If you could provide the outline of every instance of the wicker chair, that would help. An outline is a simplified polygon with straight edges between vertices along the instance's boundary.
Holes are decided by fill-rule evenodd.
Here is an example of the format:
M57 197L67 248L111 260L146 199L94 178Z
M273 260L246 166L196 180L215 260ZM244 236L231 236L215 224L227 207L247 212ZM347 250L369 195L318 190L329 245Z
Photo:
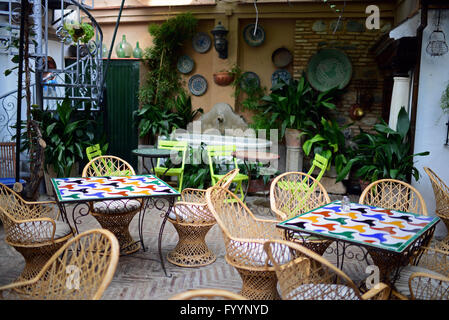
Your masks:
M119 258L119 245L117 239L111 232L101 229L92 229L84 232L71 239L54 254L37 276L29 280L0 287L0 298L11 299L54 300L99 300L113 278Z
M142 204L142 199L128 199L124 200L112 200L89 202L89 209L90 213L99 223L102 227L112 232L117 238L119 242L122 254L129 254L135 252L140 249L140 244L134 241L129 232L129 224L137 213L141 210ZM98 176L114 176L135 175L135 171L129 163L117 157L108 155L109 156L99 156L90 161L84 168L82 174L83 177Z
M422 196L416 188L405 182L393 179L383 179L372 182L364 189L359 199L359 203L369 205L390 209L415 213L422 215L428 215L426 204Z
M435 212L438 217L442 220L446 227L449 232L449 188L443 181L434 171L427 167L424 167L425 172L427 173L430 179L435 196L436 206ZM438 242L437 246L443 250L449 251L449 233L444 239Z
M25 258L25 267L17 281L21 281L30 279L37 275L45 264L56 251L74 235L73 231L67 223L57 220L60 212L56 210L55 201L28 202L24 200L14 191L0 183L0 219L3 224L5 232L5 241L19 252Z
M383 208L408 212L424 215L428 215L426 204L422 196L416 188L405 182L393 179L382 179L371 183L364 189L359 199L359 203ZM385 277L387 276L391 269L391 260L383 254L379 254L376 250L367 249L375 264L379 267L381 275ZM427 243L423 243L423 247L429 244Z
M206 193L207 203L218 224L222 231L224 239L226 252L225 259L226 262L236 268L242 279L243 284L240 294L249 299L279 299L279 294L276 288L277 281L275 273L273 268L266 265L266 255L263 250L263 245L267 240L276 239L282 239L282 232L276 226L277 221L260 219L255 217L247 206L241 201L237 195L226 189L218 186L215 186L208 189Z
M326 259L314 252L296 243L285 241L274 240L265 242L264 249L268 258L268 263L274 267L278 280L282 298L286 300L354 300L377 299L387 299L390 292L389 287L385 284L379 283L367 292L362 294L352 280L342 271L334 266Z
M276 215L278 219L285 220L306 212L331 202L327 192L320 182L308 174L301 172L286 172L275 178L271 184L270 191L270 203L271 209ZM321 255L332 242L332 240L319 240L315 237L304 234L301 238L300 243ZM296 239L288 239L294 241Z
M402 299L431 300L449 300L449 252L435 248L425 247L422 252L423 254L419 256L413 261L411 265L404 267L401 271L395 285L396 290L394 292L396 296Z
M175 295L169 298L169 300L193 300L197 298L204 300L206 299L211 300L216 300L217 298L221 298L225 300L248 300L244 297L236 293L227 290L219 289L192 289L194 290L189 290Z
M205 196L207 190L189 188L185 188L181 193L181 197L182 201L178 201L174 206L168 218L175 228L179 236L179 240L174 250L168 253L167 260L176 265L183 267L195 267L204 266L212 263L216 260L216 256L208 247L205 241L206 234L216 222L214 217L208 208ZM239 171L239 169L234 169L228 173L216 183L221 187L228 188Z

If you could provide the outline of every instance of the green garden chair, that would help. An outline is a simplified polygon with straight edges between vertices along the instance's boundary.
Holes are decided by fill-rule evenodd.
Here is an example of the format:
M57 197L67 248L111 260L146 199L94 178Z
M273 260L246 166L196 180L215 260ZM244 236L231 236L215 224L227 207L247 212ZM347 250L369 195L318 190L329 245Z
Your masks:
M184 141L158 140L158 148L161 149L175 150L176 151L181 152L181 167L167 167L160 163L162 159L158 158L156 167L154 168L156 176L160 177L163 176L176 176L178 179L178 191L181 192L182 188L184 171L185 163L187 152L187 143L188 142Z
M290 208L288 219L299 214L299 213L303 213L313 209L314 201L311 201L312 194L316 192L317 185L327 169L328 165L328 159L319 154L315 154L312 165L307 174L290 172L290 175L285 176L290 178L275 179L272 184L272 186L276 186L279 190L283 190L284 194L285 200L289 202ZM316 178L313 178L312 174L316 168L321 169ZM285 197L285 192L287 192L289 196ZM274 192L270 192L270 194L274 194ZM270 201L274 201L273 197Z
M232 159L233 164L234 168L238 168L237 159L231 155L236 151L236 145L217 145L215 146L207 146L207 151L210 169L211 178L213 187L219 180L225 176L225 174L219 174L214 172L213 159L222 157ZM232 181L236 183L236 187L233 193L238 194L240 191L240 199L244 199L244 194L242 186L242 181L248 181L248 175L243 174L239 173ZM230 167L228 171L232 169Z
M319 154L315 154L314 158L312 162L312 165L307 174L311 176L314 171L316 167L317 168L321 169L317 176L315 179L316 181L320 181L321 179L328 167L329 162L327 158Z
M99 144L95 144L95 145L90 146L86 148L86 154L88 158L89 162L90 161L96 157L101 156L103 155L101 149L100 145Z

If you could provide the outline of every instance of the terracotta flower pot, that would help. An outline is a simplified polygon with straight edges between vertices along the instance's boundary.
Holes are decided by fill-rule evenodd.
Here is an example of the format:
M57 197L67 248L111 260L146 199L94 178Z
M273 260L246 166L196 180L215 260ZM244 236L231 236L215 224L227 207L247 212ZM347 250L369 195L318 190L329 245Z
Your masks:
M234 73L228 72L218 72L213 74L214 82L218 85L222 86L226 86L232 83L234 79Z

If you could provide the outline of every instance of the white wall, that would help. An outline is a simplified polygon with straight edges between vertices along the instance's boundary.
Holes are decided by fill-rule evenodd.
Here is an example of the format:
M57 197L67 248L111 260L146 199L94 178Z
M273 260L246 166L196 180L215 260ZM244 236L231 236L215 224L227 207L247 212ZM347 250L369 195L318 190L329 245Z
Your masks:
M420 172L421 176L418 182L414 181L412 183L420 192L424 198L430 215L435 215L435 200L433 191L429 177L422 168L425 166L429 167L449 186L449 146L444 146L447 130L447 126L445 125L449 118L449 114L444 114L440 106L440 101L442 93L445 88L449 83L449 52L442 56L438 57L431 57L426 51L427 46L430 34L435 28L434 12L431 10L428 16L429 18L428 25L424 31L421 64L421 70L419 84L419 92L417 114L415 140L415 152L430 151L429 156L415 158L416 166ZM446 35L446 39L449 39L449 10L443 10L441 26ZM435 235L439 239L447 233L446 229L443 223L438 224Z

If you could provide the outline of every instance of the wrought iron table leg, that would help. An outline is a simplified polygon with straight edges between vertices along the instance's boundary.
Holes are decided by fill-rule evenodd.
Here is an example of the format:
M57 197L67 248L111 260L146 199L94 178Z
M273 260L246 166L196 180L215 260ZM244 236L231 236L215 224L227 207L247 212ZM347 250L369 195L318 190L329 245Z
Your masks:
M164 214L162 223L159 231L158 244L158 251L161 265L165 275L168 277L171 277L171 275L167 275L167 270L166 272L165 264L163 259L161 247L162 241L162 237L165 225L169 214L174 204L175 198L165 198L168 202L168 208ZM157 202L160 199L146 198L139 213L138 226L140 242L143 250L145 251L145 247L143 239L143 226L144 216L145 210L149 207L148 202L151 201ZM158 208L156 204L154 204L154 207L159 210L163 208Z
M167 275L166 269L165 268L165 264L163 259L161 247L162 241L163 231L168 218L170 212L173 206L174 202L174 198L172 199L167 199L169 204L168 206L168 210L165 212L163 220L160 228L158 242L158 249L159 255L161 262L162 267L164 272L167 277L171 277L173 275Z

